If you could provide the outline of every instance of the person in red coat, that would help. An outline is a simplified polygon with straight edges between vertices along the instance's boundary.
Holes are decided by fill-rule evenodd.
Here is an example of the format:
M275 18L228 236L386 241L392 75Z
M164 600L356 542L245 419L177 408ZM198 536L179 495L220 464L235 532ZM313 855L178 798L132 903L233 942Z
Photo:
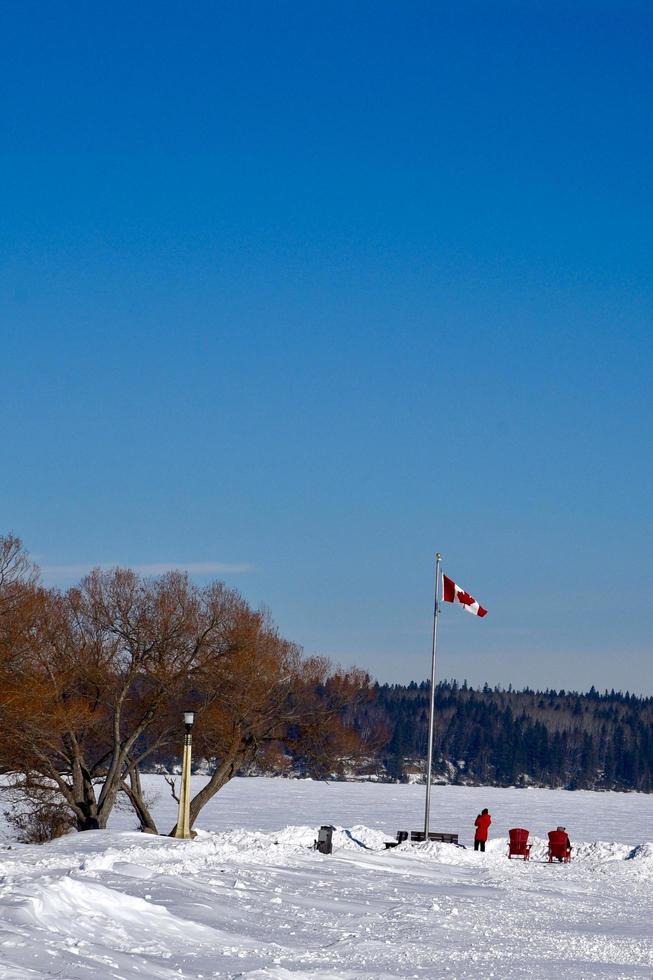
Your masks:
M491 817L486 807L477 817L475 821L475 827L474 850L477 851L485 852L485 846L488 836L488 830L491 823Z

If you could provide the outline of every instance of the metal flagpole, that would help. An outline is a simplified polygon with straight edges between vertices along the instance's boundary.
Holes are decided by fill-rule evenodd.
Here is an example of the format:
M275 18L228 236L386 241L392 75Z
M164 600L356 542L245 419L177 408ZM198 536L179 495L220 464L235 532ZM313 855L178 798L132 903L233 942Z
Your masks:
M431 781L434 732L434 713L436 665L437 626L439 614L439 593L441 570L441 554L436 552L435 561L435 583L432 637L432 658L430 704L428 744L426 780L426 795L424 828L425 840L428 840L429 826Z

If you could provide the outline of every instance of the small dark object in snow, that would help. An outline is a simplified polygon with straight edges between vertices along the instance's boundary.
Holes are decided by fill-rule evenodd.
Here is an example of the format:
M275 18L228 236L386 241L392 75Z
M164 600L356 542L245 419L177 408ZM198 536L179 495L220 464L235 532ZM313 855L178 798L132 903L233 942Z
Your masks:
M322 825L319 830L318 834L318 838L314 843L314 849L317 849L320 853L327 854L332 854L332 835L335 827L328 825Z

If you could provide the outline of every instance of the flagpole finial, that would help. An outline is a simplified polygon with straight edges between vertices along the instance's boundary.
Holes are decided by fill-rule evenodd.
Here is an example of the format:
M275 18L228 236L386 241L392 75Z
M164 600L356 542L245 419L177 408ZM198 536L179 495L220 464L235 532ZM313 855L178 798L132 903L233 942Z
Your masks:
M435 554L436 559L441 559L442 556L440 552L436 552L436 556Z

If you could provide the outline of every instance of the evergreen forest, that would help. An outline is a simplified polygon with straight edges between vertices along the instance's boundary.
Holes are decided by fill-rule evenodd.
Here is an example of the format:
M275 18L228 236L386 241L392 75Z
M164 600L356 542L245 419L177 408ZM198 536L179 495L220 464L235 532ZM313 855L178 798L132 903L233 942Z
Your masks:
M597 692L593 687L585 694L560 690L533 691L484 687L479 690L462 683L444 681L436 687L435 708L434 778L462 784L542 786L572 789L653 791L653 698L612 691ZM427 745L430 684L413 682L408 685L374 685L371 699L357 709L356 726L367 731L375 726L386 733L376 761L386 778L403 781L424 774Z

